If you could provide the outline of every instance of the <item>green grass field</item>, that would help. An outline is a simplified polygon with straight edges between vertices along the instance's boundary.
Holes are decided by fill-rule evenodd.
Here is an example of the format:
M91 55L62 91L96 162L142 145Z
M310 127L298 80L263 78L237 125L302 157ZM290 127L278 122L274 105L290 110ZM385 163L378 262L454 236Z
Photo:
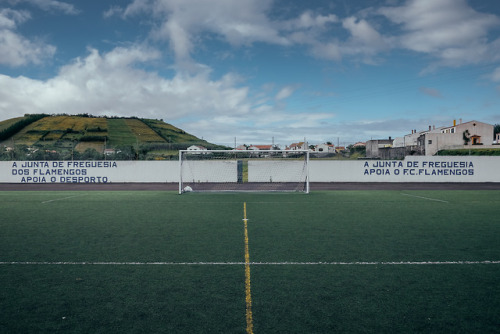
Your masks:
M252 323L254 333L347 333L386 332L498 333L500 322L500 191L327 191L308 194L211 194L144 191L53 191L0 192L0 333L245 333L247 329L246 312L244 202L246 206L251 280Z

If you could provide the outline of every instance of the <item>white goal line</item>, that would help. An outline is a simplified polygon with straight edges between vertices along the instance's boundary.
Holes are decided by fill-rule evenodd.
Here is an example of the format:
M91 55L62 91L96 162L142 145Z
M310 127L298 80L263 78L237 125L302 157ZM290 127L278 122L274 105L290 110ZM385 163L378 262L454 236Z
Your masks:
M366 262L362 261L350 262L248 262L250 263L242 262L86 262L58 262L36 261L6 261L0 262L0 265L124 265L144 265L142 266L153 265L180 266L185 265L192 266L201 265L211 266L224 265L307 265L466 265L489 264L500 264L500 260L487 260L483 261L398 261L394 262L390 261L382 261Z

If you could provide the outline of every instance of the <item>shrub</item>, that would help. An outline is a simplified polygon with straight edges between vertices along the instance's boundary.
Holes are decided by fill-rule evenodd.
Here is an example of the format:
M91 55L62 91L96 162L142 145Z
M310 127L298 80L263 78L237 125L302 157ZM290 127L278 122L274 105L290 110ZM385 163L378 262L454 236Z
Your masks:
M80 138L80 141L85 142L103 142L109 139L108 138L107 136L84 136Z
M24 118L13 124L6 129L0 132L0 140L5 140L9 138L14 135L25 127L45 117L50 116L46 114L35 114L31 115L27 114Z

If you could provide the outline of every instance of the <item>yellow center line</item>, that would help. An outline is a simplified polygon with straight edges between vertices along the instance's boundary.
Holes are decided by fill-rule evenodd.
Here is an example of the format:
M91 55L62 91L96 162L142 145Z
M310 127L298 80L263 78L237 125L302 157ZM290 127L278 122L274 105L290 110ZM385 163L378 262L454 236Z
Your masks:
M244 202L244 230L245 252L245 280L246 302L246 320L247 326L246 330L248 334L253 334L253 330L252 305L251 295L250 274L250 267L249 244L247 222L246 202Z

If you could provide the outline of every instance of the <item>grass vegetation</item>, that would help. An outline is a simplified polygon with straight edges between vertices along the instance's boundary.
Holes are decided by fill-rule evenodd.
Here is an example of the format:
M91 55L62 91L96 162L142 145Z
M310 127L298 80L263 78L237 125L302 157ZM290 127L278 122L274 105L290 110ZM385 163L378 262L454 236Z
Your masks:
M125 119L126 124L131 131L134 135L137 140L141 143L148 142L165 142L165 140L161 137L152 129L148 126L142 121L138 119Z
M14 137L18 132L22 130L41 119L45 118L48 115L42 114L36 114L32 115L26 115L21 118L17 118L15 122L8 122L8 121L3 124L7 125L8 123L8 127L0 131L0 141L10 141L12 146L14 142Z
M178 143L176 142L185 143L192 142L199 143L200 139L194 136L189 134L182 130L170 124L164 122L160 120L148 119L143 119L144 123L148 125L152 129L168 143Z
M76 150L79 152L84 152L87 150L94 150L98 152L100 152L104 150L104 143L102 142L93 142L91 141L87 142L84 141L77 143L74 148Z
M251 265L252 308L255 333L284 332L288 333L379 332L488 333L499 329L500 297L500 264L383 264L392 261L500 261L500 227L497 223L500 191L359 191L313 192L309 194L188 194L180 196L173 192L70 192L0 192L1 227L0 246L0 332L60 332L155 332L160 333L245 332L245 296L243 202L247 203L250 261L260 263ZM81 264L92 262L172 262L176 265L146 264ZM80 264L19 264L26 261L75 262ZM321 262L345 262L350 264L318 264ZM379 264L354 264L359 261L371 261ZM317 263L295 265L284 262Z
M118 118L96 117L86 114L73 116L67 115L29 115L0 122L0 143L9 146L14 146L14 151L7 154L0 150L0 160L9 159L21 160L60 159L73 159L77 152L76 159L104 159L103 151L104 147L115 149L116 154L106 158L123 160L138 159L177 159L179 149L185 149L194 144L201 145L210 148L223 148L199 139L171 125L159 120L132 118ZM51 156L47 156L46 151L55 152Z
M20 121L26 119L26 115L25 117L18 117L2 121L0 121L0 132L5 130Z
M136 144L137 140L130 128L127 125L125 119L118 118L116 119L108 119L107 122L109 130L109 145L111 146L132 145Z
M13 136L13 140L19 144L31 145L38 144L42 146L53 144L59 140L65 139L68 140L80 140L81 137L84 136L88 129L95 129L99 128L106 129L106 120L99 118L86 118L75 116L52 116L46 117L28 125L22 129Z
M61 139L62 136L64 136L64 132L59 130L54 130L56 131L50 131L46 133L43 137L43 140L56 141L60 139Z
M90 118L74 116L55 116L47 117L35 123L33 127L34 130L49 131L53 131L57 130L62 131L67 129L71 129L76 132L84 132L88 129L95 129L99 127L105 129L106 127L106 119L102 118Z

